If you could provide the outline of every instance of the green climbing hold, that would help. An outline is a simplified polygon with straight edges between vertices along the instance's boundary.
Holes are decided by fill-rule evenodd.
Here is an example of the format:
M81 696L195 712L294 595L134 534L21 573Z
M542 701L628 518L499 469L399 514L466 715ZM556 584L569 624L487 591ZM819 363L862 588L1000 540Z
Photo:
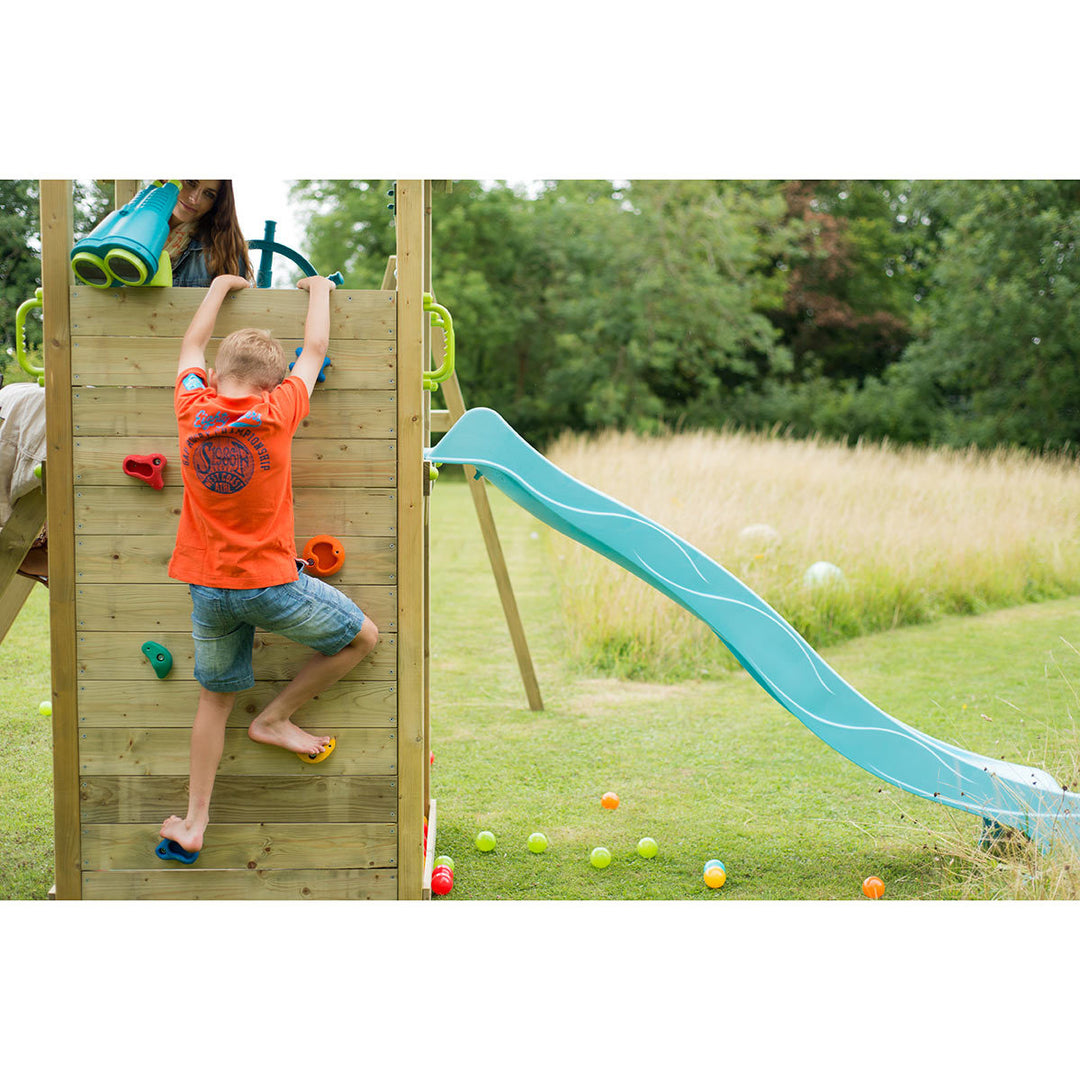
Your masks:
M166 647L153 641L146 641L140 648L152 666L158 678L165 678L171 670L173 661L171 654Z

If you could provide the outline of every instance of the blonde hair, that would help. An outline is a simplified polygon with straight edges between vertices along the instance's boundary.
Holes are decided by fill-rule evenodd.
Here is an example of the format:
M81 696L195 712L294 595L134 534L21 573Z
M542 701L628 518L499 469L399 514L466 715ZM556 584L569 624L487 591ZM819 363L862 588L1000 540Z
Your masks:
M214 365L219 378L227 376L245 381L264 389L272 389L284 380L287 370L287 358L281 345L268 331L257 329L240 329L224 337L219 347Z

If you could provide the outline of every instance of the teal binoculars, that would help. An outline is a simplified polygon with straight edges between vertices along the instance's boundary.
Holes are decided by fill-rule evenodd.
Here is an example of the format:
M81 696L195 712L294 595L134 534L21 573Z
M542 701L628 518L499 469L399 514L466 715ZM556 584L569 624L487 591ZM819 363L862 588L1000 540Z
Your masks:
M172 283L171 263L163 248L169 232L169 220L178 198L180 181L171 180L147 186L123 207L112 212L86 237L75 244L71 253L71 266L76 279L85 285L101 288L148 285L168 286Z

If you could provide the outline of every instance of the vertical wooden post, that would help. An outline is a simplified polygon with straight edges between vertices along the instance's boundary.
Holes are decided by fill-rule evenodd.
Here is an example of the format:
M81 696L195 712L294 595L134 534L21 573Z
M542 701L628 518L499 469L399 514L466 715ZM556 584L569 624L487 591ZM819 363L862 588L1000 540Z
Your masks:
M124 206L133 199L139 190L139 181L127 179L128 180L114 180L114 208L118 209Z
M423 182L398 180L396 195L398 344L397 443L398 453L398 682L399 900L422 898L424 789L424 719L427 694L424 658L424 487L423 483L424 415L422 372L425 360L425 316L422 299L425 261Z
M425 474L424 483L424 599L424 678L426 688L424 706L424 792L423 799L426 814L430 805L430 760L431 746L430 723L430 483ZM431 262L432 240L432 181L424 181L424 253L423 290L425 294L432 294L432 269ZM426 392L422 395L424 411L424 450L430 446L430 428L431 394ZM431 330L430 317L424 316L424 330L427 339L424 350L424 369L429 369L431 365Z
M70 310L71 273L69 260L73 237L72 181L42 180L40 190L47 446L47 494L54 782L55 894L58 899L81 898L81 863L74 576L75 561L73 487Z

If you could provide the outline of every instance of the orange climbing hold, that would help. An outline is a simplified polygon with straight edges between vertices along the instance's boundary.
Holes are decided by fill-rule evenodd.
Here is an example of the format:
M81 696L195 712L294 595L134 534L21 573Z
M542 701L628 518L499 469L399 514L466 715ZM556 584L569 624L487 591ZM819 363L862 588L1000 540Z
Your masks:
M328 577L340 571L344 564L345 554L343 545L335 537L324 534L320 534L308 541L303 550L302 556L307 563L307 572L318 577Z

